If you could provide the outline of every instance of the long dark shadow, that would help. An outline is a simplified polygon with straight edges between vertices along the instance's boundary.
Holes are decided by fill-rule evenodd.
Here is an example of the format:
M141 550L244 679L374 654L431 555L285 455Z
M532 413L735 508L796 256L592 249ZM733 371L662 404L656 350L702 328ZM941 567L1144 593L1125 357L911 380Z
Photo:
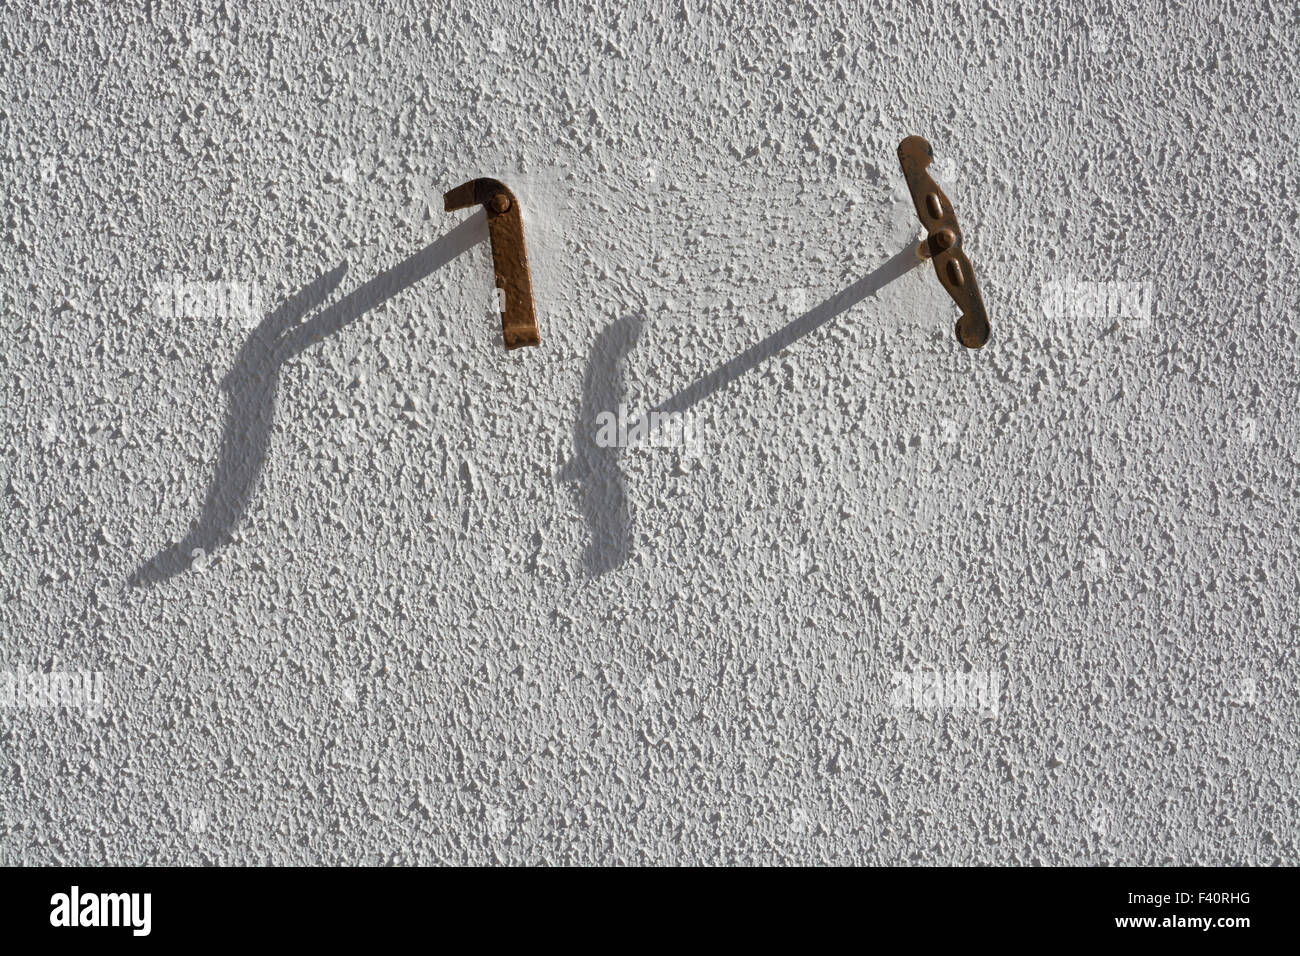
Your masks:
M622 448L599 446L595 440L597 416L604 412L616 412L624 396L624 360L640 336L642 320L626 316L598 334L589 356L580 411L574 430L574 454L559 471L559 479L579 484L580 507L592 535L584 557L588 573L594 578L622 565L631 557L631 530L625 483L619 463ZM655 413L681 413L713 394L802 337L818 329L854 305L871 296L921 263L913 242L881 266L659 404L641 417L641 422L653 423Z
M628 316L618 320L598 334L589 355L580 410L574 426L574 454L558 473L559 480L576 483L579 506L591 531L591 538L584 554L584 564L589 574L594 577L619 567L630 557L630 519L623 477L619 464L622 448L599 446L595 440L597 416L603 412L617 410L625 395L624 360L640 336L643 321L638 317Z
M651 418L656 413L681 413L720 390L797 340L821 327L852 306L873 295L886 285L904 275L921 262L914 241L874 271L818 305L714 370L703 376L651 409L646 417Z
M358 288L305 323L298 324L301 318L332 295L347 271L346 262L311 282L270 313L251 332L221 384L228 400L221 449L201 514L183 540L164 549L137 569L127 581L132 586L160 582L188 569L196 558L206 555L229 542L250 501L267 455L274 415L277 386L283 365L307 348L334 333L403 290L425 278L487 237L486 219L481 209L434 243Z

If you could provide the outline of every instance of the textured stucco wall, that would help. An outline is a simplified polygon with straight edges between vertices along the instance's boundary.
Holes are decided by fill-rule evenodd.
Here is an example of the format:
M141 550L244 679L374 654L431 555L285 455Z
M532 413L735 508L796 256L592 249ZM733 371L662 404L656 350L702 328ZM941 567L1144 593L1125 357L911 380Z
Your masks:
M0 860L23 863L794 862L1297 863L1297 78L1295 3L1152 5L889 3L593 5L470 1L442 12L427 4L9 4L0 15L5 222L0 234L0 633L7 699L0 711ZM996 332L983 352L963 352L951 336L956 311L927 266L862 294L918 232L894 152L909 133L928 136L964 228ZM490 305L491 270L482 217L442 212L442 191L481 174L513 185L525 208L544 346L506 354ZM592 439L599 412L663 404L774 331L818 325L743 374L716 374L693 393L698 448L606 449ZM1150 319L1054 304L1052 283L1070 278L1149 292ZM102 699L63 708L36 707L23 688L81 672L102 674ZM231 297L176 306L155 295L171 277L254 298L251 319Z

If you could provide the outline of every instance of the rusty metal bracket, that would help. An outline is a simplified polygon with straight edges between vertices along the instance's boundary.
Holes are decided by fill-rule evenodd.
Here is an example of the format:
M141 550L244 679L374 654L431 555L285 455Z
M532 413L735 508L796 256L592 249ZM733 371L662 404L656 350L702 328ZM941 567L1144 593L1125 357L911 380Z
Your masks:
M482 204L486 211L497 287L504 301L500 302L504 346L508 350L526 346L539 346L540 340L533 298L533 292L518 201L507 186L495 179L481 178L464 183L444 194L444 209L448 212Z
M903 140L898 149L899 161L921 223L928 235L918 248L918 255L932 260L940 282L963 313L955 327L957 339L965 348L978 349L990 338L990 325L971 263L963 250L963 238L951 203L927 170L933 159L932 147L924 137L910 136Z

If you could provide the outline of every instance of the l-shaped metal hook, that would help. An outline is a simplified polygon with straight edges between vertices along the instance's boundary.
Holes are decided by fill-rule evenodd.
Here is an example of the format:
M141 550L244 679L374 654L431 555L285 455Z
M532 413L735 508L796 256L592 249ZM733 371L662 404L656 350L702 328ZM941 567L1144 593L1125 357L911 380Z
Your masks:
M927 170L933 159L933 151L929 142L920 136L908 136L898 147L898 157L920 221L927 231L927 236L918 249L920 256L932 259L939 280L962 311L962 315L955 327L956 336L963 346L970 349L980 349L990 338L990 325L971 263L963 250L962 234L951 203Z
M479 204L483 205L486 211L497 287L505 300L501 303L503 341L507 350L540 344L532 288L519 205L515 196L504 184L495 179L479 178L465 183L444 194L444 209L448 212Z

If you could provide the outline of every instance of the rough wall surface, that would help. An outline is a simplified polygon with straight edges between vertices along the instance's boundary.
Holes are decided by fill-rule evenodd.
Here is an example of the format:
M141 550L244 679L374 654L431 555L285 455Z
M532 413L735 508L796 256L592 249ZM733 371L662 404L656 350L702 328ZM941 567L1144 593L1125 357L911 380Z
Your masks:
M1300 9L1293 3L1104 5L984 3L469 3L440 11L425 3L9 4L0 15L5 198L0 341L0 671L0 861L7 863L1300 863L1297 845L1297 133ZM891 274L918 229L894 151L910 133L927 136L965 231L995 330L986 349L966 353L952 338L956 310L927 267ZM502 178L524 205L543 345L503 351L482 214L443 213L441 192L477 175ZM592 438L602 413L651 408L682 395L694 441L623 450ZM42 707L30 688L93 674L81 702ZM790 323L805 332L742 371L727 363Z

